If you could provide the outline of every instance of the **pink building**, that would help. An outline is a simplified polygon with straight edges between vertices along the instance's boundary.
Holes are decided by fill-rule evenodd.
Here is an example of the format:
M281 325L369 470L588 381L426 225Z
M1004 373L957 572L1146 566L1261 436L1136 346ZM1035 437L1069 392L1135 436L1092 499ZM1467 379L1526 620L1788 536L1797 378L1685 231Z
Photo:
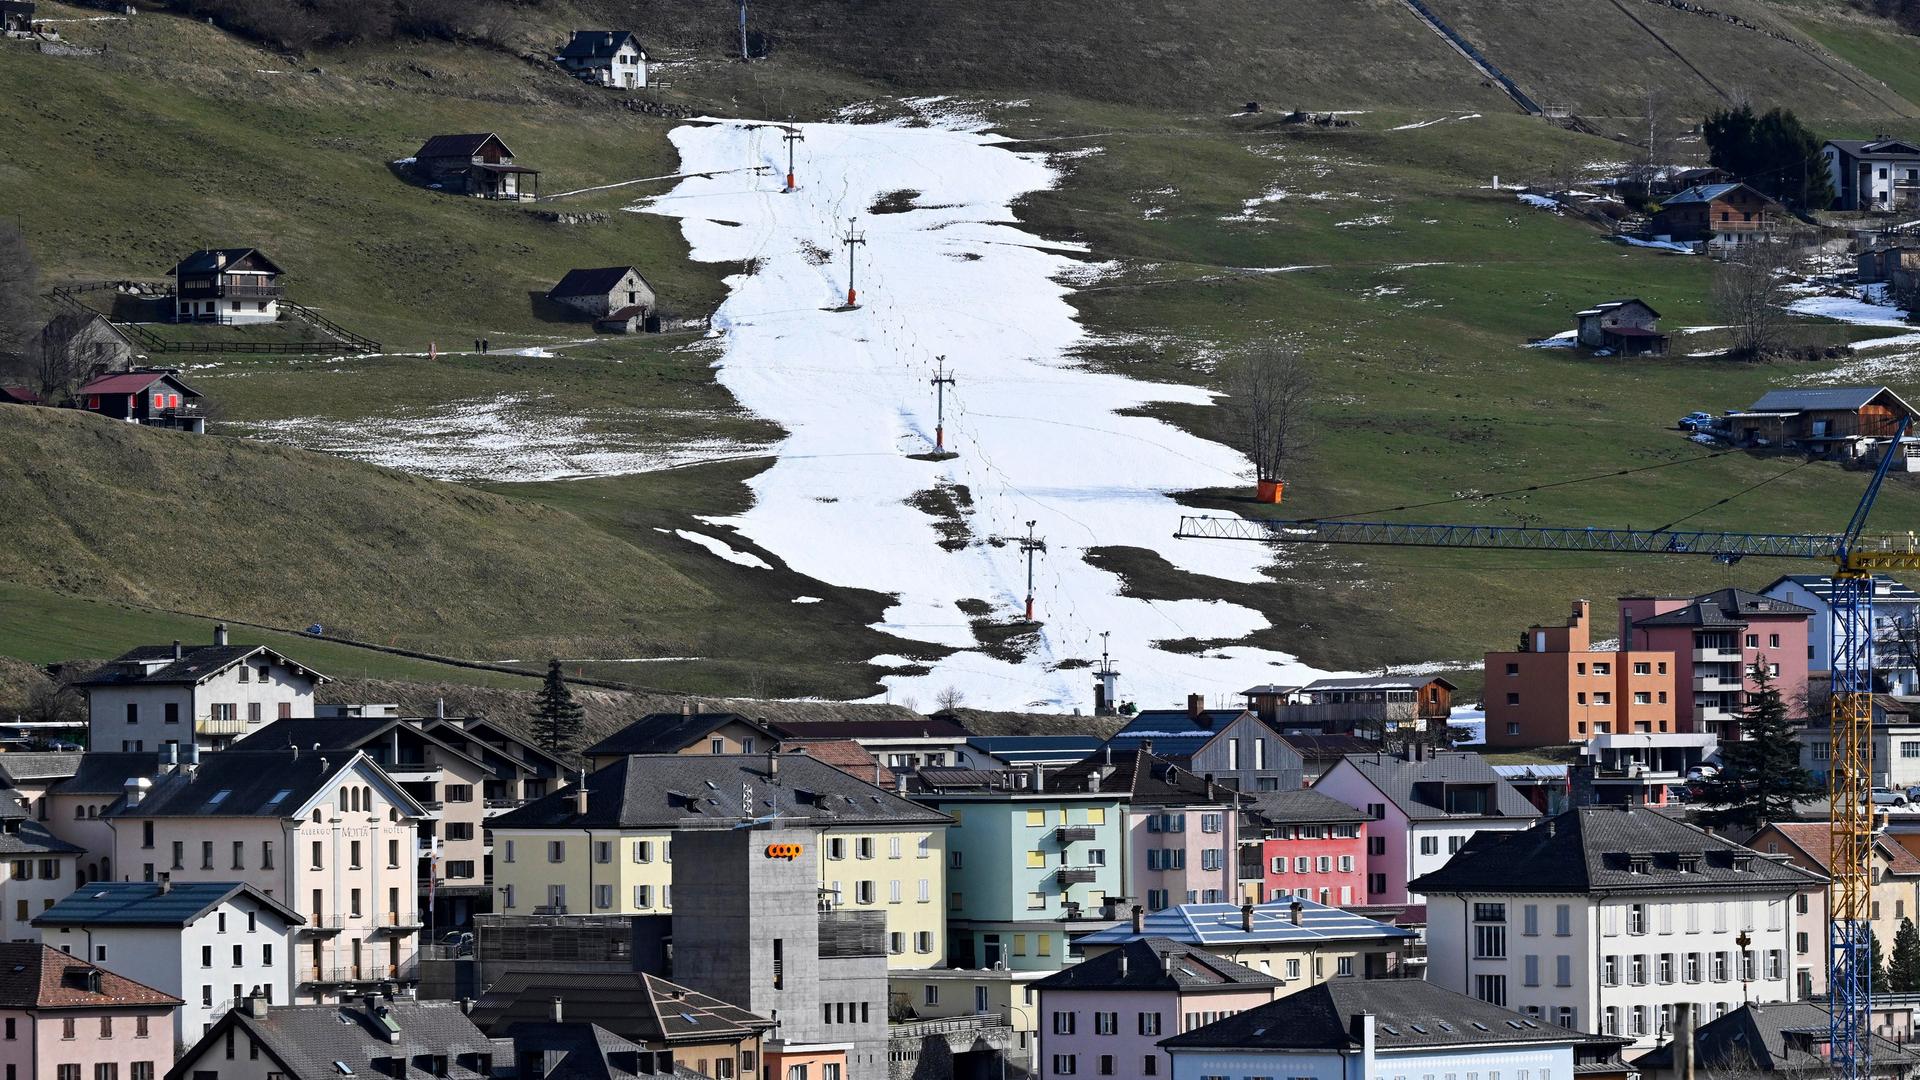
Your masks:
M1243 799L1233 788L1208 780L1143 748L1136 751L1096 755L1062 770L1046 781L1050 790L1098 792L1121 795L1127 802L1128 849L1122 875L1127 895L1142 899L1150 912L1188 903L1228 903L1238 899L1238 809Z
M1035 1073L1041 1080L1077 1076L1170 1077L1171 1060L1157 1045L1158 1041L1274 1001L1280 982L1273 977L1165 937L1132 940L1033 983L1040 1027Z
M182 1000L41 944L0 943L0 1064L12 1080L155 1080L173 1063L175 1050L174 1014Z
M1624 597L1619 600L1622 647L1637 652L1672 652L1675 661L1676 713L1679 732L1714 733L1724 742L1740 738L1737 715L1752 684L1751 672L1755 664L1766 665L1792 716L1804 714L1808 673L1810 609L1787 601L1731 587L1698 597Z
M1366 843L1367 817L1361 811L1315 790L1256 793L1245 813L1242 854L1250 861L1257 857L1260 863L1242 867L1242 880L1255 894L1248 898L1258 904L1289 895L1331 906L1368 904Z

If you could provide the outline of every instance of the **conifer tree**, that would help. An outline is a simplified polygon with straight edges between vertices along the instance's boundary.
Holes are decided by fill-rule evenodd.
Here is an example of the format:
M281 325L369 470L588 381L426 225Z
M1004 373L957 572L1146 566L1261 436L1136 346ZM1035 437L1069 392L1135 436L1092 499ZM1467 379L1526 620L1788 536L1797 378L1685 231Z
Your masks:
M536 706L532 718L536 737L544 749L552 753L561 753L571 749L583 727L584 709L573 698L563 676L560 661L553 658L543 685L536 697Z
M1800 744L1786 705L1763 657L1748 672L1753 686L1738 714L1740 739L1720 742L1721 767L1718 775L1704 783L1700 801L1708 809L1705 819L1716 827L1753 829L1791 816L1795 802L1818 798L1824 790L1800 763Z
M1890 990L1897 992L1912 992L1920 989L1920 931L1911 919L1903 918L1895 936L1891 963L1888 969L1886 985Z

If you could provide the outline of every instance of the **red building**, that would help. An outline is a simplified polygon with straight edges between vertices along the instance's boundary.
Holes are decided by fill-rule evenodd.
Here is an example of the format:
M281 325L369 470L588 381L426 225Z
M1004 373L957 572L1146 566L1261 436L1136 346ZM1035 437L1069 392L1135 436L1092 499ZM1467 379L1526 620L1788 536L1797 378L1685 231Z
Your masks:
M1624 597L1619 600L1622 647L1635 653L1656 652L1673 654L1678 732L1714 734L1723 742L1740 738L1738 715L1752 686L1754 665L1765 665L1776 688L1794 715L1804 713L1808 679L1810 609L1788 601L1731 587L1698 597Z
M1366 904L1367 818L1361 811L1313 790L1301 790L1252 793L1243 817L1241 836L1241 887L1244 899L1261 904L1283 896L1301 897L1332 906Z

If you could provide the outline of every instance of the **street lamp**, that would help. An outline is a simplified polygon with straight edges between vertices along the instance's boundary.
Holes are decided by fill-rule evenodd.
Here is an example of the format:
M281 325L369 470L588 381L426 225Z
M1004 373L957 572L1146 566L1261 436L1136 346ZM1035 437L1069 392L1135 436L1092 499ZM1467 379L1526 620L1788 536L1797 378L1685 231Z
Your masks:
M1752 963L1748 951L1749 947L1752 943L1752 938L1748 929L1743 929L1735 940L1735 944L1740 950L1740 964L1743 1006L1749 1004L1749 985L1752 974Z

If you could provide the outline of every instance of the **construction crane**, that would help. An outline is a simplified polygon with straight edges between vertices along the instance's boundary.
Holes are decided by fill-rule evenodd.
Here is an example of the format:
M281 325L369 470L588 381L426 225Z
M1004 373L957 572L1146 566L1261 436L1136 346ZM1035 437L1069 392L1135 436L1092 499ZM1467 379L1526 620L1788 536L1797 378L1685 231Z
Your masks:
M1868 1080L1871 1076L1871 904L1873 828L1872 779L1873 599L1875 571L1920 570L1920 535L1866 535L1863 527L1912 422L1903 417L1844 531L1828 534L1761 533L1589 527L1554 528L1483 525L1389 523L1354 520L1256 520L1194 516L1182 517L1177 538L1246 540L1289 545L1330 544L1707 556L1728 564L1749 556L1821 559L1833 563L1830 717L1831 757L1827 778L1830 808L1829 963L1830 1047L1838 1080Z

